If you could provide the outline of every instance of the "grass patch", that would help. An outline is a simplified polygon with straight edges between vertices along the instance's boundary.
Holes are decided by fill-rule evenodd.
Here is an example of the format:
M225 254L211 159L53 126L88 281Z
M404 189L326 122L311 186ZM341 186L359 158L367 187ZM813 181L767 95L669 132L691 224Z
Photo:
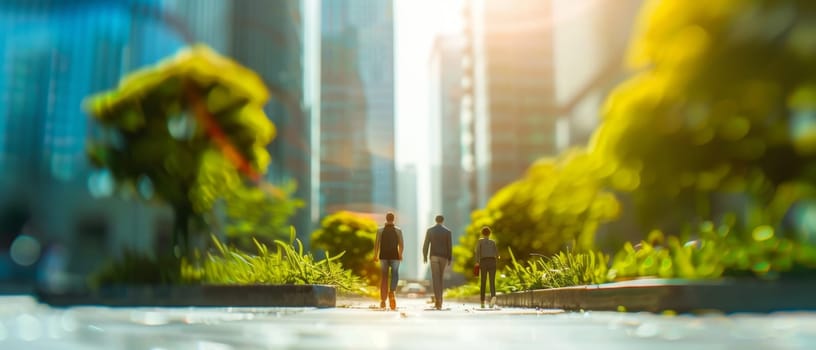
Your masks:
M541 257L523 262L519 262L510 249L511 263L498 273L496 279L496 291L502 293L508 293L527 290L542 289L604 283L606 279L609 257L599 252L585 252L579 253L568 251L563 251L551 257ZM445 294L452 298L479 295L479 278L459 287L448 289Z
M350 293L365 292L365 283L349 270L344 269L337 260L345 253L332 256L326 255L326 259L316 260L312 254L304 251L302 242L295 238L295 232L292 228L289 242L275 240L276 250L271 250L265 245L253 239L257 252L256 256L225 245L213 237L213 241L216 251L195 264L182 260L181 265L181 275L182 281L206 284L243 285L264 284L316 284L333 285L342 291Z
M604 283L606 279L609 258L604 253L591 251L578 253L570 251L562 251L550 257L541 257L527 261L523 263L518 262L510 250L511 262L503 271L509 280L508 283L519 286L519 290L526 290L567 287L571 286Z
M342 267L338 260L344 253L318 260L310 253L304 251L302 242L295 238L295 230L291 229L289 243L276 239L273 249L253 239L257 254L251 254L220 242L216 237L212 237L214 251L208 253L203 257L198 254L191 258L176 259L172 257L157 259L152 258L145 254L127 252L121 260L105 267L90 278L90 286L97 286L108 284L187 284L246 285L313 284L332 285L337 287L340 294L370 296L372 292L363 279Z

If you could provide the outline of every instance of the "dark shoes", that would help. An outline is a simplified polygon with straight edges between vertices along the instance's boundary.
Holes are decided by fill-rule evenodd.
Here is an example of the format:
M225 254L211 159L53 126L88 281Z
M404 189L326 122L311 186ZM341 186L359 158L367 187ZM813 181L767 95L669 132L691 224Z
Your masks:
M383 309L385 309L386 305L386 304L385 300L381 300L380 304L380 308Z
M389 302L389 306L391 310L396 310L396 301L395 296L393 291L391 292L389 292L388 296ZM382 304L383 308L384 306L384 300Z

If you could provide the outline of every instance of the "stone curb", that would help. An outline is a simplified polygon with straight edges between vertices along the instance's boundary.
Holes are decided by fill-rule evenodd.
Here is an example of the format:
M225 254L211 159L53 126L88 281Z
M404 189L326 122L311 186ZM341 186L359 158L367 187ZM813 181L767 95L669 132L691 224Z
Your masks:
M816 289L816 281L808 280L789 280L771 281L749 280L720 280L712 281L657 279L640 280L596 285L536 290L498 295L497 302L500 306L573 310L589 310L608 311L623 310L633 312L643 311L652 312L661 312L669 310L680 313L714 310L726 313L743 312L764 312L802 310L816 310L816 300L813 296Z
M105 306L136 307L144 306L169 307L207 306L212 307L308 307L331 308L336 306L336 290L333 286L321 285L250 285L244 286L222 285L203 285L199 286L107 286L91 291L54 292L37 290L36 296L39 301L54 306L96 305Z

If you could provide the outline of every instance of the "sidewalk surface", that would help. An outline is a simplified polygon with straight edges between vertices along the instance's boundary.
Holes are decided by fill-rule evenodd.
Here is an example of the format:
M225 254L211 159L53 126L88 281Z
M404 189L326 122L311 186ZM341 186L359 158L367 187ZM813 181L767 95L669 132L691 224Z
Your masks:
M799 313L686 316L664 316L644 313L582 312L507 308L482 312L475 304L447 302L443 311L432 310L425 299L398 299L398 311L378 310L376 300L339 298L335 309L297 308L121 308L95 307L51 308L27 297L0 297L0 349L205 349L220 350L243 349L522 349L542 348L561 349L812 349L816 341L816 313Z

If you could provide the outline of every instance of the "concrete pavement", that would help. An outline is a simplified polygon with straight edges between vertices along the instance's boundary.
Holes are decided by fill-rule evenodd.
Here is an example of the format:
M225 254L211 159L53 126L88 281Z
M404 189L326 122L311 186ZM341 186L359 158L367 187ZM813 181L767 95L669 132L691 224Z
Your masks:
M816 343L816 313L802 313L684 316L665 316L642 313L590 312L561 312L556 310L515 309L509 308L493 311L476 310L478 305L448 302L446 311L430 310L424 299L399 299L398 311L377 310L377 300L339 299L337 309L298 308L120 308L98 307L51 308L26 297L0 298L0 349L307 349L520 349L533 348L570 349L811 349Z

